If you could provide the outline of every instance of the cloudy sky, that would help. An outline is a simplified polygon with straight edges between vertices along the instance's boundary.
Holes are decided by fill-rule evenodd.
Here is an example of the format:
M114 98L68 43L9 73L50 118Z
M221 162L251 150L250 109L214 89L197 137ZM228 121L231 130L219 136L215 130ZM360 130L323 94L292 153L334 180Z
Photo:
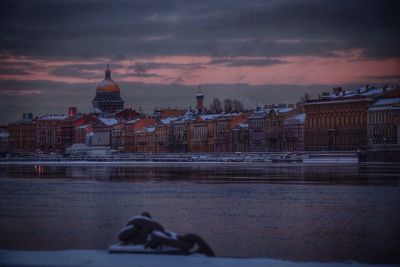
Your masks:
M0 124L18 119L23 112L32 112L36 115L51 113L65 113L68 106L76 105L81 112L89 112L97 83L103 79L105 63L111 63L112 78L120 85L122 96L128 106L149 112L155 107L183 107L194 106L194 95L201 84L208 103L215 97L233 97L241 99L248 108L260 104L295 103L305 91L314 96L335 86L354 88L361 85L400 84L400 25L398 17L399 1L336 0L316 1L309 0L277 1L210 0L194 1L144 0L140 1L108 0L44 0L40 1L2 0L0 6Z

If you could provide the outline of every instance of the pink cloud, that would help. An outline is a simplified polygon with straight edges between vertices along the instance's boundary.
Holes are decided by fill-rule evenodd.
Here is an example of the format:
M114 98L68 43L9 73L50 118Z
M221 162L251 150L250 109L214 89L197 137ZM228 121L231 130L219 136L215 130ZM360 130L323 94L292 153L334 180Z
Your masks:
M318 57L306 56L271 58L287 62L283 64L244 66L232 66L221 64L210 64L213 58L205 56L173 56L126 59L114 62L121 66L114 68L111 64L114 80L119 81L154 83L172 83L177 82L189 85L194 85L208 83L246 83L254 85L265 84L296 84L300 85L315 84L339 84L366 82L376 82L378 76L400 76L400 58L361 60L359 50L347 52L338 52L336 57ZM26 62L33 63L27 74L0 74L0 80L46 80L71 83L84 82L97 82L103 78L103 69L95 70L84 70L94 76L98 76L98 80L81 77L59 76L51 72L57 68L72 64L81 65L114 63L110 60L103 58L88 61L78 60L48 60L44 59L13 56L1 56L0 61L9 63ZM133 66L138 62L180 64L180 67L158 68L150 69L154 76L135 76ZM241 57L236 59L250 60L259 59L267 59L260 57Z

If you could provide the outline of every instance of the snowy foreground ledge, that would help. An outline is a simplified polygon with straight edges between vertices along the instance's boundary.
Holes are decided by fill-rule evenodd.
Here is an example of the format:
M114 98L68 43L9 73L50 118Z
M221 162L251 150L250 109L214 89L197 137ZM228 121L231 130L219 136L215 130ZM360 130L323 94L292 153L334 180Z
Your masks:
M351 266L396 266L394 265L373 265L349 262L350 263L325 263L303 262L294 262L271 259L243 259L196 256L149 255L139 254L109 254L103 251L87 250L46 251L22 251L0 250L0 266L4 267L9 266L51 267L55 266L68 267L98 266L101 267L105 266L128 267L173 267L180 266L201 267L205 266L210 267L215 267L219 266L226 267L237 267L258 266L263 267L272 266L281 267L286 266L315 267L324 266L322 267Z

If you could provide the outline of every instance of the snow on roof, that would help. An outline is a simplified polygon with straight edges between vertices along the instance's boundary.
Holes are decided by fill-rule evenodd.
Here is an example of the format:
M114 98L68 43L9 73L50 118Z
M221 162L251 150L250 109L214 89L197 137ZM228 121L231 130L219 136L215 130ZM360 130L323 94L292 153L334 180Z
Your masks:
M204 120L205 121L213 120L214 119L223 115L224 114L208 114L206 115L200 115L200 118Z
M293 110L293 108L285 107L287 108L279 108L273 109L279 113L285 113Z
M400 98L384 98L376 101L369 109L369 111L392 110L396 110L400 109Z
M91 126L91 124L86 124L88 125L84 125L82 126L76 128L78 129L83 129L87 128Z
M324 93L321 98L327 100L332 99L336 99L349 98L357 96L365 97L377 95L382 94L386 91L389 91L395 88L397 88L393 86L385 88L387 89L372 87L363 86L359 88L347 91L344 90L338 93L338 96L334 93Z
M290 123L305 123L306 115L305 113L299 113L301 114L297 114L292 116L285 120L285 124Z
M155 131L155 127L147 127L146 130L148 132L154 132Z
M162 124L167 125L165 124L170 124L170 123L179 119L178 117L166 117L168 118L160 119L160 120Z
M52 115L47 115L40 117L40 120L64 120L69 117L65 115L56 115L50 114Z
M249 126L249 124L247 123L242 123L238 124L240 127L244 128L248 128Z
M102 113L102 111L98 108L93 108L93 113Z
M380 99L376 101L373 105L373 106L384 105L388 105L396 103L400 103L400 98L382 98L384 99Z
M265 110L262 112L256 111L258 112L253 113L250 115L249 116L250 119L263 118L266 116Z
M99 118L99 120L103 123L108 126L112 126L118 123L119 122L115 119L111 118Z
M383 106L379 107L375 107L369 108L369 111L374 111L389 110L400 110L400 106L396 107L397 106Z
M125 123L126 124L130 124L135 123L140 120L141 120L141 118L137 118L137 119L130 120Z

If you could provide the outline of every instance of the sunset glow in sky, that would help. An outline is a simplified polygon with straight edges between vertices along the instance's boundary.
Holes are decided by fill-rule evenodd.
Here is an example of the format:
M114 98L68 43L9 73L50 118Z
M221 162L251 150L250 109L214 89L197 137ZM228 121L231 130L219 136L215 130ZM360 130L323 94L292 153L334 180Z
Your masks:
M67 106L74 105L82 112L89 112L96 84L103 79L105 64L110 63L113 79L121 86L121 93L128 106L149 111L154 107L186 107L194 102L193 95L198 85L203 85L206 103L216 97L239 97L249 109L260 103L269 104L281 102L295 103L305 91L315 96L336 86L351 88L366 84L375 85L398 85L400 81L400 28L396 13L399 8L398 1L308 1L304 0L282 1L166 1L162 0L146 1L61 1L2 1L0 31L0 98L2 109L0 123L18 119L22 112L32 112L37 115L45 113L65 113Z

